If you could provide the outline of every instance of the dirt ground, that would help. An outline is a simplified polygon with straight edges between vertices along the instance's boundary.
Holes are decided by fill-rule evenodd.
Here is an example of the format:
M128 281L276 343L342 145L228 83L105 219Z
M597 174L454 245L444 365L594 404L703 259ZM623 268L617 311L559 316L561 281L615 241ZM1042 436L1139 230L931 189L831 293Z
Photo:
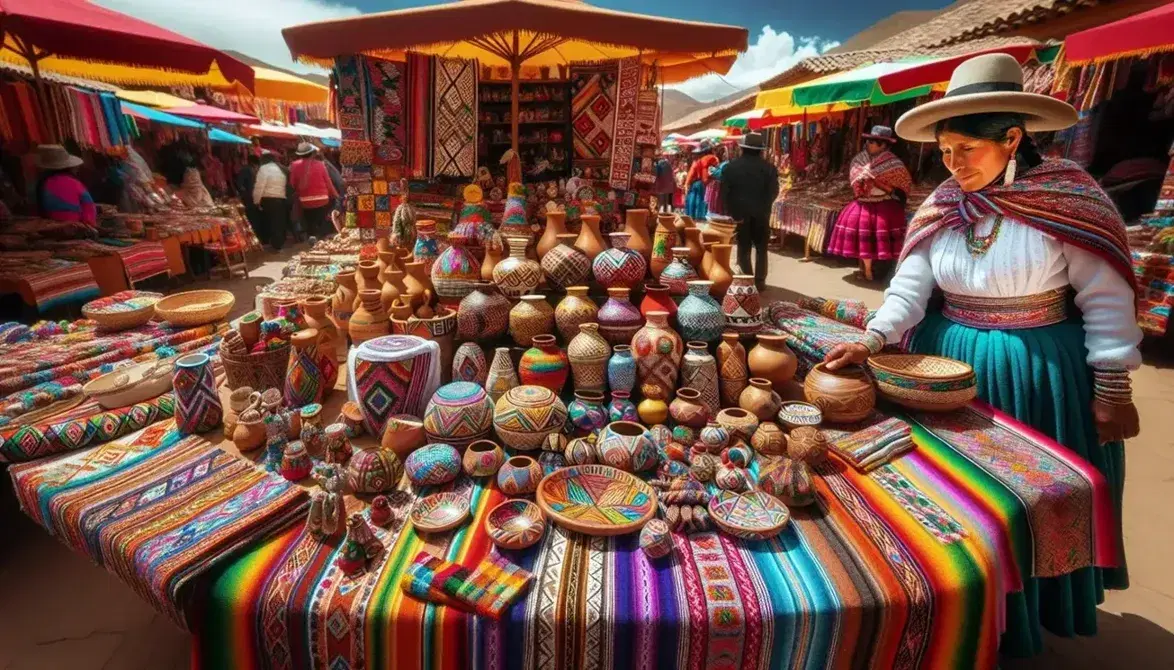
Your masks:
M180 670L188 667L190 637L152 609L112 575L62 545L18 511L10 484L0 483L0 611L0 670ZM1174 344L1168 341L1146 343L1146 365L1134 375L1134 391L1142 422L1142 435L1129 443L1124 528L1132 585L1128 591L1110 592L1099 613L1100 634L1096 637L1065 639L1047 636L1045 653L1030 660L1004 660L1004 668L1139 669L1174 668L1174 578L1169 567L1174 549L1174 436L1160 417L1174 410ZM796 294L859 299L874 307L881 303L881 284L867 285L851 279L852 268L847 262L818 258L813 263L800 263L797 248L771 253L766 299L793 298ZM237 315L251 309L254 288L277 277L291 249L283 255L270 254L250 278L217 282L215 286L232 290L238 295Z

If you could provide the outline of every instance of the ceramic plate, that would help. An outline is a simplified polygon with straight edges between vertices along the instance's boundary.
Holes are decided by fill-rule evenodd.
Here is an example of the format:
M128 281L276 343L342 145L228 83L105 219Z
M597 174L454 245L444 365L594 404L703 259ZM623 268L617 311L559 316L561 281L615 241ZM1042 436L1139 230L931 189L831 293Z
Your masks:
M754 491L747 493L737 493L730 491L721 491L711 498L708 507L711 520L723 530L739 538L750 540L758 540L767 539L776 535L785 527L790 518L789 509L778 499L762 491Z
M619 535L637 531L654 515L657 507L655 492L648 484L630 474L606 465L583 465L560 469L547 476L540 482L537 492L537 503L555 523L568 529L590 535L606 536Z
M470 511L467 496L445 492L430 495L418 501L410 513L410 520L419 532L442 532L455 528L464 522L469 516Z
M515 499L507 501L496 506L487 514L485 521L485 528L491 540L500 547L506 549L523 549L536 543L543 535L546 529L546 522L541 510L537 505L526 500Z
M778 414L779 421L791 427L819 425L822 421L822 413L820 409L811 403L792 401L783 404Z

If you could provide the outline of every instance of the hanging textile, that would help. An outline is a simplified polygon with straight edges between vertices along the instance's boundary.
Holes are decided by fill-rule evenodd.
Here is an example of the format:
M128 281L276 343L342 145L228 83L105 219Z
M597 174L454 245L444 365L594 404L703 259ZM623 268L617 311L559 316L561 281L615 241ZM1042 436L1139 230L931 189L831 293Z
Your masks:
M408 166L408 177L415 179L430 177L430 157L431 103L432 97L431 76L432 58L426 55L409 52L407 56L406 69L406 107L407 113L406 126Z
M640 67L639 59L633 57L619 60L619 68L614 129L613 133L614 145L611 158L609 183L612 188L625 191L630 187L634 160L636 154L635 147L637 128L637 110L639 102Z
M335 66L335 75L338 82L338 126L341 132L341 138L344 142L355 140L367 141L365 103L366 99L365 78L362 72L360 56L336 57Z
M476 169L477 157L478 99L478 67L476 61L436 57L433 72L433 114L432 171L434 176L472 177Z
M404 121L404 104L406 76L406 63L365 57L365 74L367 78L367 101L369 113L368 135L374 146L373 158L375 163L386 165L396 165L404 163L406 131Z
M602 169L609 165L612 148L612 135L615 125L614 119L618 72L617 64L613 61L596 65L572 66L570 78L572 97L571 115L573 128L574 166L589 169L595 168Z

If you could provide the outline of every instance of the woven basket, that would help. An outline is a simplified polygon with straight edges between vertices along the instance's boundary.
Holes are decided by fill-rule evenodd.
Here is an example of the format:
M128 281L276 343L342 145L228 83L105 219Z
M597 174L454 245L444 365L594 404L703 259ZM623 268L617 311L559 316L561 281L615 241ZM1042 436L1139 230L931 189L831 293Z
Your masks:
M887 399L895 403L911 409L934 412L945 412L959 409L967 404L977 396L977 386L972 376L970 386L949 391L931 391L920 389L904 388L878 381L877 386L878 392Z
M882 371L922 381L946 381L967 378L975 373L970 365L954 359L936 356L917 354L879 354L868 358L868 365L876 371Z
M236 356L221 347L220 356L224 368L227 387L231 390L247 386L259 391L263 391L270 388L283 389L290 353L290 346L286 345L280 348L260 353L253 353L242 356Z
M91 301L85 304L82 309L83 316L96 322L99 329L106 331L119 331L137 327L146 324L156 315L156 302L164 296L159 293L129 290ZM149 303L134 309L112 309L119 306L125 306L132 300Z
M157 316L175 326L192 327L224 320L235 304L235 296L229 291L211 289L183 292L169 296L159 301L155 306Z

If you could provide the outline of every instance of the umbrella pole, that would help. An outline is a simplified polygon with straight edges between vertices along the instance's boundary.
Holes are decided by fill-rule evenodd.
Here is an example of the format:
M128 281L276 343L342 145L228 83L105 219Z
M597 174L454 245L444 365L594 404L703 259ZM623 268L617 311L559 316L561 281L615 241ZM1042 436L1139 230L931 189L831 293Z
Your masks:
M510 59L511 73L511 141L512 150L518 158L520 165L519 140L519 106L520 74L521 58L518 31L513 32L513 52Z

